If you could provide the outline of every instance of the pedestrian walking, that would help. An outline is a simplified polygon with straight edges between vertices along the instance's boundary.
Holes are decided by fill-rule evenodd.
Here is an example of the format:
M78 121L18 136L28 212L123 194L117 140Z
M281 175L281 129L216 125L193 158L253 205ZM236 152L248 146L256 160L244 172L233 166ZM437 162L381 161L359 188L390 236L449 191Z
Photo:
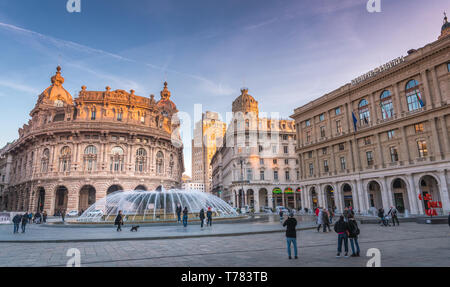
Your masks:
M181 218L182 208L180 203L178 203L176 209L177 218L177 222L179 223L181 222Z
M61 217L63 224L65 221L65 210L61 210Z
M212 211L211 207L209 207L207 213L206 212L207 220L207 226L212 226Z
M321 209L320 208L317 216L317 224L318 224L317 228L317 232L320 232L320 227L324 224L323 217L323 210Z
M292 211L289 215L288 219L284 222L283 227L287 227L286 232L287 251L288 253L289 259L292 259L291 254L291 243L293 246L295 259L298 259L298 253L297 244L296 237L297 239L296 233L296 229L297 221L294 217L294 213L293 215Z
M345 207L343 213L344 218L345 222L349 222L348 221L349 210L348 207Z
M22 233L25 233L26 229L26 226L29 220L29 216L28 213L26 213L22 216L21 221L21 225Z
M352 257L360 257L360 249L358 241L358 237L360 233L360 230L356 221L353 215L352 214L349 218L348 226L349 232L349 236L352 252L351 258Z
M282 222L283 218L283 216L284 214L282 209L281 208L279 214L280 218L280 222Z
M48 212L44 211L42 216L44 224L45 222L46 224L47 217L47 213Z
M328 210L324 209L323 208L322 214L323 226L323 232L326 232L328 226L328 231L331 232L330 226L329 215Z
M200 220L201 224L201 228L203 228L204 225L205 215L204 209L201 209L199 215Z
M339 220L335 223L334 228L335 231L338 235L338 241L337 254L336 258L341 256L342 248L342 243L344 243L345 255L346 259L348 256L348 224L345 220L344 216L342 215L341 215Z
M391 206L389 211L388 213L388 217L389 215L392 219L393 226L395 226L396 221L398 226L399 226L399 221L397 215L398 212L396 208L392 206Z
M18 214L17 214L13 217L13 221L12 219L14 226L14 234L18 233L19 231L19 226L22 220L22 216Z
M186 227L187 227L188 221L188 209L186 206L183 211L183 226Z
M119 211L118 215L117 215L115 220L115 224L117 227L117 232L122 231L123 221L123 216L122 211Z
M32 224L33 222L33 214L31 211L28 215L28 223Z
M331 208L328 208L329 222L331 224L332 224L333 216L334 218L334 213L333 208L329 207Z

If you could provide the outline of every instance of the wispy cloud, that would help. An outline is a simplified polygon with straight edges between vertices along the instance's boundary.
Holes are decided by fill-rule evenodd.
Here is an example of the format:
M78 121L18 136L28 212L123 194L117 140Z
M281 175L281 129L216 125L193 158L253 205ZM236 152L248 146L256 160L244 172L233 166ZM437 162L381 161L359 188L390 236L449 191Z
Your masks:
M274 18L254 24L246 26L244 29L245 30L253 30L258 29L262 27L273 23L277 21L278 19L278 17L276 17Z
M165 66L160 66L149 63L143 63L139 61L116 54L108 52L103 50L90 47L70 41L60 39L16 26L9 24L0 22L0 27L10 31L31 37L48 42L60 49L66 48L90 54L113 58L114 59L140 65L144 64L147 67L158 70L162 72L167 72L179 74L202 82L205 86L212 94L219 95L230 94L231 89L223 86L201 76L169 69L168 67L171 61L170 57L164 65ZM99 72L80 63L72 63L72 65L103 78L112 80L117 83L121 83L127 86L133 85L138 86L136 82Z
M4 80L0 80L0 86L4 87L18 91L29 93L38 94L39 92L38 90L32 87L24 85L23 83L19 83L13 80L6 80L2 79Z

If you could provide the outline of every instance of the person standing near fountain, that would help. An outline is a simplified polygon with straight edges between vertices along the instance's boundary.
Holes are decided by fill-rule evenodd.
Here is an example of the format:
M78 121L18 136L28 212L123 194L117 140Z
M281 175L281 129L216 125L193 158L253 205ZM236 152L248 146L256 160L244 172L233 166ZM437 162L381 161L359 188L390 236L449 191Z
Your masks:
M211 207L209 207L207 213L206 212L207 218L207 226L212 226L212 212Z
M119 211L119 212L115 220L115 224L117 227L117 232L122 231L121 227L123 224L123 218L122 211Z
M201 224L201 228L203 228L204 224L205 216L204 208L203 210L202 208L199 214L199 216Z
M188 209L186 206L183 211L183 226L186 227L187 227L188 219Z
M176 209L177 218L177 222L180 223L181 221L181 217L182 209L181 204L178 203Z

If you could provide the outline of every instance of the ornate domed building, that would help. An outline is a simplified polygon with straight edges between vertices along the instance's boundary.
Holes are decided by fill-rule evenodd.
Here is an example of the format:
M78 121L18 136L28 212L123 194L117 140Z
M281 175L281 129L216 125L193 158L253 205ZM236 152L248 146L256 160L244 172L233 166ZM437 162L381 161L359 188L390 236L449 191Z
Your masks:
M113 192L121 190L144 190L167 189L179 187L184 169L182 145L178 132L179 121L173 116L178 112L176 106L170 99L171 94L165 82L160 101L156 101L153 95L148 98L136 95L134 91L112 90L108 87L103 91L88 91L84 85L76 100L63 87L64 79L58 66L56 74L51 79L51 85L39 97L36 105L30 114L31 120L19 130L19 139L9 145L2 155L10 163L9 185L3 195L2 208L13 211L45 211L52 215L61 210L84 210L98 200Z

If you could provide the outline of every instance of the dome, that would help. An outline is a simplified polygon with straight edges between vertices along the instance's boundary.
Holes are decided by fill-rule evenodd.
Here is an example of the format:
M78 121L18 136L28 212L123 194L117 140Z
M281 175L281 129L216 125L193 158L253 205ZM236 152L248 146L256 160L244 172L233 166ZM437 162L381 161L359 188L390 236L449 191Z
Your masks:
M449 24L448 19L446 14L444 11L444 18L443 25L441 31L445 31L443 30L450 28L450 22Z
M170 99L171 93L168 89L168 84L169 83L165 82L163 91L161 91L161 99L162 100L158 101L157 106L158 107L164 111L171 112L176 112L177 110L176 106Z
M61 67L58 65L56 74L51 78L52 85L45 90L39 97L38 103L42 103L45 102L56 105L60 105L62 102L68 105L72 105L73 101L72 97L68 91L63 88L64 79L61 75Z

